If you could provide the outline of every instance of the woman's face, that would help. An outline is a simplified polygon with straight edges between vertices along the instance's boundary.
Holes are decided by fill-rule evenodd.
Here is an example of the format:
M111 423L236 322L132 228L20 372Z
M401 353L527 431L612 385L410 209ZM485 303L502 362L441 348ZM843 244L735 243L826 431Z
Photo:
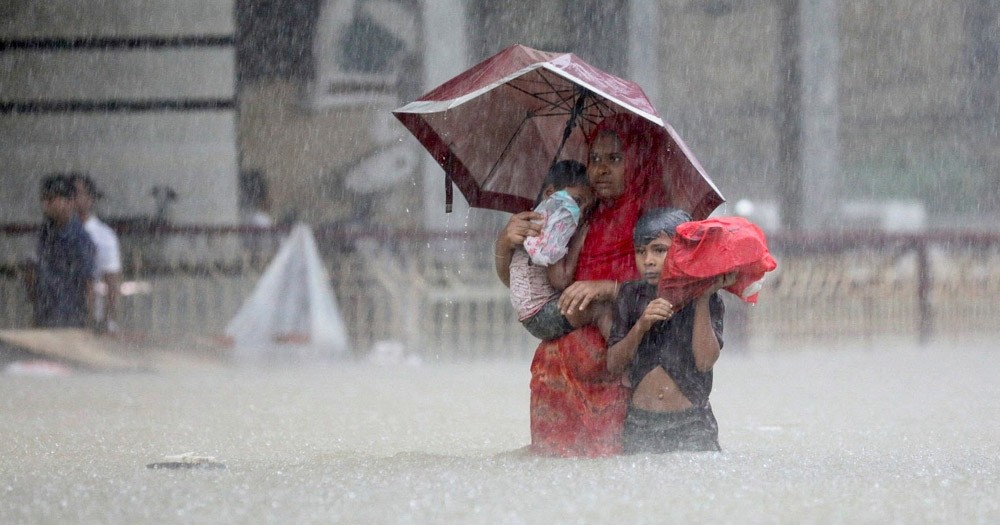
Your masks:
M591 147L588 159L587 175L596 195L601 200L614 200L625 192L625 158L620 141L614 133L601 133L594 141Z

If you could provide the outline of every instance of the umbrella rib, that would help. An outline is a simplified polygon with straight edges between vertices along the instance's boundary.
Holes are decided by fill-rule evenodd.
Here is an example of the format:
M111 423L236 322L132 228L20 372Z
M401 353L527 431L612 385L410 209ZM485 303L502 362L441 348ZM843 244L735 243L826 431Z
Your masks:
M587 103L584 112L579 115L592 124L596 123L609 116L617 113L607 102L605 98L601 100ZM533 117L558 116L562 116L568 113L568 112L546 112L542 113L538 112L534 113ZM565 90L549 92L553 94L557 94L567 91ZM551 108L561 108L564 106L552 104ZM568 104L570 100L562 98ZM525 91L528 95L532 94Z
M553 83L550 77L551 73L543 69L538 71L538 75L541 81L524 79L523 83L543 84L549 88L549 91L542 91L536 90L532 91L522 88L513 82L508 83L511 87L547 104L551 107L563 109L567 114L571 111L575 101L576 88L577 84L571 83L574 87L566 89L560 89ZM551 100L543 95L553 95L559 100Z
M535 99L543 102L552 108L557 108L564 109L567 114L570 110L570 108L548 99L540 95L554 94L559 97L561 102L567 102L563 97L559 95L560 91L559 90L548 92L535 92L529 91L513 83L508 83L507 85L514 89L523 93ZM548 85L552 88L551 84Z
M602 116L607 116L614 113L614 111L608 103L607 99L602 98L599 100L595 100L591 106L592 107L597 107ZM607 113L604 112L605 108L609 112Z
M538 91L532 92L519 87L517 89L535 98L541 99L556 107L566 108L568 110L572 108L575 97L576 90L572 88L568 89L560 89L552 82L551 78L563 78L548 70L538 69L538 75L541 80L529 79L517 79L523 83L540 84L544 84L551 88L551 92ZM600 100L594 100L586 107L589 109L596 106L606 109L608 111L599 111L601 117L605 117L618 113L610 107L606 98L600 96ZM560 100L561 104L557 104L540 96L547 94L556 95ZM577 83L570 81L573 86L577 86ZM513 82L508 84L513 86Z
M559 97L563 105L558 107L574 108L575 102L574 97L578 94L576 87L570 90L558 90L551 80L545 73L540 72L540 76L545 84L549 86L555 96Z
M480 185L481 188L485 188L494 176L499 165L506 155L509 152L514 141L527 121L534 116L532 112L527 112L521 122L512 134L495 162Z
M596 109L596 113L601 117L604 118L615 113L615 112L610 106L607 102L607 100L603 98L599 100L594 100L589 104L587 105L586 110ZM596 96L591 98L596 99Z
M544 113L536 113L532 114L532 117L565 117L568 113L546 112Z
M560 89L552 81L550 72L542 70L538 72L539 80L518 79L522 83L529 84L543 84L548 87L549 91L529 90L514 82L508 82L506 85L548 105L551 109L561 109L563 113L537 113L533 116L547 116L568 114L574 105L576 89ZM602 96L599 100L592 98L586 106L587 114L592 116L591 110L597 108L597 116L602 119L616 113ZM592 125L600 120L594 120L595 117L590 116L585 119ZM553 100L549 95L553 96L558 100Z
M603 119L616 113L612 107L608 104L606 99L599 100L595 100L586 107L586 111L580 116L587 124L594 125L598 124ZM595 109L597 111L589 111Z

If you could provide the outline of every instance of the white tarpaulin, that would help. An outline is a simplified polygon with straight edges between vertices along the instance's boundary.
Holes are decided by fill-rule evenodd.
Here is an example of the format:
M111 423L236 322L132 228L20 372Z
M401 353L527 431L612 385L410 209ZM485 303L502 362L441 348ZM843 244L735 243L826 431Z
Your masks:
M294 227L261 277L252 293L226 327L224 333L233 340L235 357L239 360L278 359L285 357L335 357L345 354L348 348L347 332L330 285L329 278L320 258L311 228L300 222Z

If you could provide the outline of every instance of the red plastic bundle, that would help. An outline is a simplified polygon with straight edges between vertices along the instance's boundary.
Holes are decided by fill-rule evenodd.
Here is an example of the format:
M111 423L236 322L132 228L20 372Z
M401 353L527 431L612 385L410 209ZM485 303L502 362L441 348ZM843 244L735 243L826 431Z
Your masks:
M737 271L736 283L724 289L752 304L757 302L759 284L765 273L774 270L777 266L767 247L765 235L756 225L741 217L719 217L685 223L678 226L666 258L658 288L659 296L669 301L678 310L689 302L707 291L718 276Z

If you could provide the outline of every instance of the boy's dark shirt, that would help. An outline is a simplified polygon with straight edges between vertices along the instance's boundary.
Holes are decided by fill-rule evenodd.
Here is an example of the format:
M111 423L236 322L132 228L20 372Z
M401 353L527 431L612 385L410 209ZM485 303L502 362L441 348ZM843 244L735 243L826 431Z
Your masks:
M94 275L96 247L78 219L73 218L61 228L47 221L41 229L38 246L38 267L35 308L35 325L41 327L85 327L87 322L87 287Z
M711 370L703 373L697 370L693 353L692 340L695 309L693 301L676 313L671 319L655 323L642 339L637 349L629 370L631 384L634 389L648 373L657 366L662 366L691 403L697 407L707 406L712 386L713 375ZM648 303L656 298L657 288L642 280L625 282L621 287L616 302L612 327L608 342L609 347L623 339L632 327L641 317ZM718 294L714 294L708 299L712 325L721 348L723 329L724 304Z

